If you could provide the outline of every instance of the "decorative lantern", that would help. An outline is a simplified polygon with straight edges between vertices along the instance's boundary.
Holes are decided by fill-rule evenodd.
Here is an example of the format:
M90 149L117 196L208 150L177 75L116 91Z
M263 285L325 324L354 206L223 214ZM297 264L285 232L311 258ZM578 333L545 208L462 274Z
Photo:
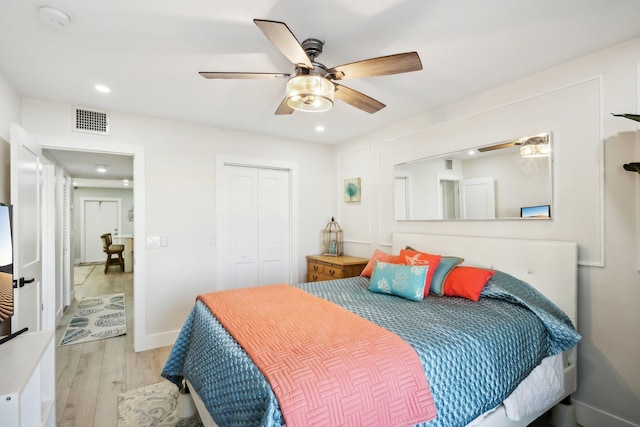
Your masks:
M343 253L343 232L339 224L335 222L333 216L330 222L326 225L323 231L323 254L330 256L341 256Z

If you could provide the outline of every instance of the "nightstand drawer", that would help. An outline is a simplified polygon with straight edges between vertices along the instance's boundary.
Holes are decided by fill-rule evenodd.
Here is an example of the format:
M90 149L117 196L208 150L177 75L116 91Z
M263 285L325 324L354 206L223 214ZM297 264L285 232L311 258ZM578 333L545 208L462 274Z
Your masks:
M308 261L308 273L313 273L333 278L338 278L351 277L347 275L347 269L339 266L333 265L328 265L318 262Z
M368 262L368 259L346 256L333 257L329 256L317 255L319 256L307 256L307 280L311 282L318 281L332 280L356 276L360 274Z

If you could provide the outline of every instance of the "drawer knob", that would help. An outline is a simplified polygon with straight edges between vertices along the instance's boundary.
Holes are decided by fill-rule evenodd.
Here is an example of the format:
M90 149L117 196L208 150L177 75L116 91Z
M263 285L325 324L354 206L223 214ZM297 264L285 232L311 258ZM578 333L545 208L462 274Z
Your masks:
M312 279L313 281L317 281L318 277L319 276L313 275L312 274Z
M319 266L317 265L313 265L313 270L316 271L318 270Z
M335 270L329 270L329 274L332 275L336 274L335 273Z

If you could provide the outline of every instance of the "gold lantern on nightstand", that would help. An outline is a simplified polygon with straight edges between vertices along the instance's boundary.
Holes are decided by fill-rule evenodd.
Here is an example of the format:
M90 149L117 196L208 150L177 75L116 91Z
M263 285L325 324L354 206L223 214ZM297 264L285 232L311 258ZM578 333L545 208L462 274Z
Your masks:
M339 224L332 217L330 222L326 225L323 231L323 254L329 256L339 256L343 255L343 232Z

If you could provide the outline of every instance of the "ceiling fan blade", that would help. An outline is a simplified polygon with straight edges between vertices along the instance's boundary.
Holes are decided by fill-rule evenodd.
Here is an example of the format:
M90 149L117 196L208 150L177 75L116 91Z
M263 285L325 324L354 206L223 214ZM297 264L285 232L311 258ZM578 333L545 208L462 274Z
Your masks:
M512 141L510 142L502 143L494 145L477 148L478 152L485 152L500 149L512 147L518 145L522 145L518 142L516 141Z
M277 109L275 113L275 115L283 115L292 114L295 110L287 104L287 100L286 97L285 97L280 104Z
M386 105L370 97L350 88L334 83L336 88L335 93L335 97L349 104L354 107L362 110L371 114L375 113L385 107Z
M422 64L417 52L404 53L368 59L347 64L332 68L328 72L336 80L341 80L359 78L388 75L408 72L422 70Z
M314 69L311 61L299 42L286 24L282 22L254 19L254 23L260 28L265 35L294 65L309 69Z
M209 79L269 79L276 78L274 79L286 78L290 77L290 74L282 73L265 73L243 72L198 72L203 77Z

